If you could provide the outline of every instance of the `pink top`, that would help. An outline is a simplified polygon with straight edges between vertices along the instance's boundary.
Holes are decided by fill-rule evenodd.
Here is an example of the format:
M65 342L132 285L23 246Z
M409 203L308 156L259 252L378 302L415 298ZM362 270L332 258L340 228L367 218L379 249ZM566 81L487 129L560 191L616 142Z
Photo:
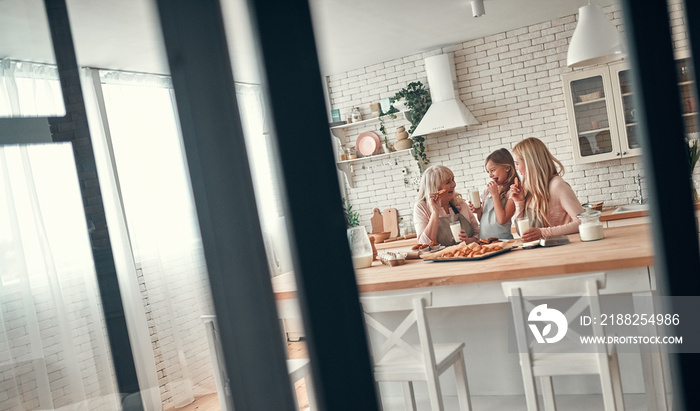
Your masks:
M417 240L418 244L427 244L436 239L430 239L425 233L425 229L430 219L431 211L428 205L425 201L419 201L414 207L413 220L417 235ZM474 214L470 212L465 202L463 201L455 205L464 217L465 217L472 227L474 231L473 237L479 238L479 225ZM449 212L445 212L443 208L440 208L439 217L448 217L456 215L450 206Z
M549 223L548 227L541 228L542 236L547 237L577 233L580 222L576 215L583 212L583 208L572 188L561 176L555 176L550 180L549 187L550 200L549 201L549 210L547 216ZM515 201L515 209L514 220L524 215L524 201ZM534 215L532 201L528 206L529 210L528 215Z

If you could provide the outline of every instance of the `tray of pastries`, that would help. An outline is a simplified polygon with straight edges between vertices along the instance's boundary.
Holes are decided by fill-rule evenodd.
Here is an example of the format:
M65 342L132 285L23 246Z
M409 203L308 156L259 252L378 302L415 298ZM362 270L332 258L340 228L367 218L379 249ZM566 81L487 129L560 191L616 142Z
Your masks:
M421 254L421 258L426 261L437 262L464 261L473 261L486 259L511 251L512 244L500 241L495 239L481 239L475 242L469 243L462 242L456 245L450 246L436 252L427 253Z

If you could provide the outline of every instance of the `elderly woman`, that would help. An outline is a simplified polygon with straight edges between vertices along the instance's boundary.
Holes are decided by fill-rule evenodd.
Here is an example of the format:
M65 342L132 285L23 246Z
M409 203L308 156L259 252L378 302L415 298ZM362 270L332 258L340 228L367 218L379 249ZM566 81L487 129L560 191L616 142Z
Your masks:
M422 176L414 210L413 217L419 244L428 244L432 241L445 245L452 245L459 241L473 242L479 239L479 227L476 218L470 211L466 203L455 190L456 185L453 172L446 166L432 166L425 170ZM457 221L461 224L461 231L458 238L454 238L449 224Z

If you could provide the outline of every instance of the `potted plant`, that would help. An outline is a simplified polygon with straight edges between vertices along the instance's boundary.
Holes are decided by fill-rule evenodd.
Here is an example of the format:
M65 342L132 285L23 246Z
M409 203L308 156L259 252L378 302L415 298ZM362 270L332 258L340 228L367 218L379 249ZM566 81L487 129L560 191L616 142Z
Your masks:
M355 227L359 225L359 213L352 210L352 206L346 198L342 198L343 206L346 224L348 229L349 228Z
M409 119L411 126L408 131L410 135L413 133L432 103L429 91L424 86L420 81L412 82L395 94L392 100L395 101L403 100L404 103L409 110ZM413 143L413 155L419 166L419 170L422 172L425 165L429 164L429 160L425 152L424 142L425 140L424 136L410 136Z

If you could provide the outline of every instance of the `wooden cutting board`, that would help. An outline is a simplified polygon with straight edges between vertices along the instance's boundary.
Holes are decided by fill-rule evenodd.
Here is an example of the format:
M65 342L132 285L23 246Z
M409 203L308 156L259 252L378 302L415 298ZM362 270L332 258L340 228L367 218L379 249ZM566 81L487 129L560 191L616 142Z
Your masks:
M372 230L372 233L379 233L384 232L384 228L383 217L378 208L375 208L373 212L373 216L370 218Z
M382 214L383 218L383 223L384 231L391 232L390 238L399 237L399 231L397 210L394 208L389 208L384 210L383 210Z

